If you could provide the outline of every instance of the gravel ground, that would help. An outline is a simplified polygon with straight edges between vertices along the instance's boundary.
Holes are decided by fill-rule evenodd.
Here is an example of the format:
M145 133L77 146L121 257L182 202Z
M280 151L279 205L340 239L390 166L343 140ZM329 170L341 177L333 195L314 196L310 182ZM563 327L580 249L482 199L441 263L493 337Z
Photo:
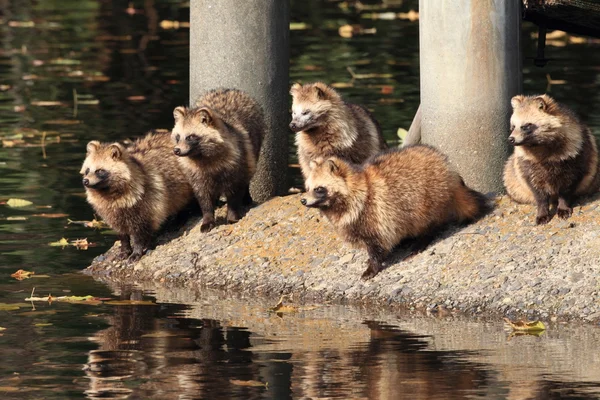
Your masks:
M154 282L242 291L270 296L292 293L299 298L314 300L343 300L355 303L374 303L391 307L402 306L436 312L457 312L469 314L502 314L514 317L550 319L579 319L592 322L600 321L600 219L599 200L595 199L576 207L572 216L567 222L556 217L546 226L534 226L535 207L517 205L504 197L496 198L496 208L483 219L469 226L447 228L425 252L405 261L409 248L399 247L388 260L388 267L367 283L360 280L366 258L366 251L352 249L340 240L330 225L317 211L301 207L298 194L273 199L253 209L236 225L222 225L224 210L219 210L221 225L209 233L202 234L196 217L177 232L170 232L160 237L161 244L134 265L122 264L107 261L118 246L96 259L86 272L100 279L133 282Z

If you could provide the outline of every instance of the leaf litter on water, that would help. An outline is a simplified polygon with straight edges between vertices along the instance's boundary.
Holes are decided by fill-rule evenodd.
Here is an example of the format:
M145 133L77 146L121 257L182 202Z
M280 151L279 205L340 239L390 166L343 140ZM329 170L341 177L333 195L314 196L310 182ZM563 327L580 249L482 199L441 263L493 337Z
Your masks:
M6 203L8 206L13 208L26 207L34 204L33 203L33 202L27 200L15 198L10 198Z
M35 274L35 272L33 271L26 271L22 269L20 269L15 272L16 273L11 274L11 277L16 279L18 280L22 280L30 278L31 276Z
M546 328L543 322L538 320L532 321L512 321L508 318L504 318L504 322L515 331L532 333L535 332L540 332L546 330Z

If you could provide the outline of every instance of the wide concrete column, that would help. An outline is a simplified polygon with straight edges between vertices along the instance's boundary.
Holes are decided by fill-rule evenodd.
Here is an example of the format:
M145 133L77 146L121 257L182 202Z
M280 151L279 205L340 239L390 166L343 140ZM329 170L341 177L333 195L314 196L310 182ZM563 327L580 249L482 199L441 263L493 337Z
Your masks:
M510 98L521 92L520 28L521 0L419 0L420 26L421 130L422 142L436 146L447 154L468 185L482 191L503 191L502 178L503 165L509 153L507 138L509 134Z
M274 195L283 194L287 189L289 102L289 0L192 0L190 4L191 11L190 54L190 105L204 91L220 87L243 89L260 102L264 110L268 129L262 148L258 169L251 186L253 199L262 202Z

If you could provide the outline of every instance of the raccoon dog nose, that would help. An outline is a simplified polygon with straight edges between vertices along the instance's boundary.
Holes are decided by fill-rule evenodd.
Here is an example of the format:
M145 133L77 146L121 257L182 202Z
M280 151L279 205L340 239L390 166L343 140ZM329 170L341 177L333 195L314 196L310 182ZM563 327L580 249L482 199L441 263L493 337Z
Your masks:
M307 200L304 198L303 198L300 200L302 205L306 205L307 204Z
M513 137L509 137L508 140L510 144L515 144L515 138Z
M179 156L180 154L181 156L181 150L179 148L175 148L174 150L174 154Z
M85 186L89 186L89 179L83 179L83 185Z
M296 125L293 121L292 124L291 122L289 126L290 128L290 129L294 130L296 129Z

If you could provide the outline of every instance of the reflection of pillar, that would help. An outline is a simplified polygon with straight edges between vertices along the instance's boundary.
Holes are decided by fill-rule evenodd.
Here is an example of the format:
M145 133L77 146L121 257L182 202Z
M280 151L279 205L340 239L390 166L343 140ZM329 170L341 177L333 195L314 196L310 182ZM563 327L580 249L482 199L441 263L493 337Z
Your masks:
M264 109L268 130L263 146L256 175L251 186L253 198L258 201L263 201L274 195L281 194L286 190L286 179L288 148L289 101L288 97L289 71L289 0L230 0L208 1L197 0L191 2L190 61L190 105L204 91L219 87L237 88L245 91L258 100Z
M521 91L521 78L519 42L521 1L517 0L419 0L420 25L421 129L422 142L434 145L447 154L468 185L483 191L502 191L502 168L508 154L507 137L509 128L510 98Z

